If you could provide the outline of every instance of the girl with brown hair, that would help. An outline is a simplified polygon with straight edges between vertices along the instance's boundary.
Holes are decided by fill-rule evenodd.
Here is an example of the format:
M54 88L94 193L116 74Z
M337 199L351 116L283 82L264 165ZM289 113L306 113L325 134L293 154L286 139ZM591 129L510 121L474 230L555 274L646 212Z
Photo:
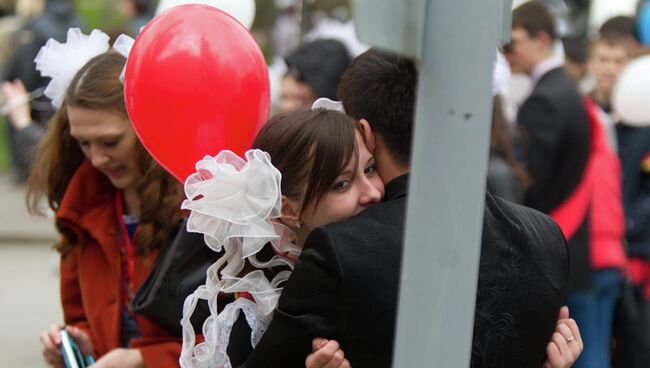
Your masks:
M380 201L384 193L384 184L375 169L375 160L364 142L359 124L349 117L336 111L319 109L276 115L258 133L252 147L260 149L270 154L272 163L282 174L281 192L282 196L282 221L295 232L297 245L301 247L311 230L318 226L346 219L357 214L370 205Z
M319 226L350 218L381 200L384 194L384 184L375 169L375 159L364 142L363 131L358 123L341 112L317 108L276 115L270 119L258 134L244 161L228 152L222 152L214 158L209 157L197 163L197 173L189 177L185 187L188 198L183 204L183 208L193 211L188 221L188 231L204 233L208 244L213 250L224 252L208 272L206 283L185 301L184 317L182 321L184 342L180 361L182 367L225 367L242 365L268 325L284 283L311 230ZM210 305L217 305L216 295L220 293L234 293L237 299L211 315L203 326L205 341L195 347L194 331L188 320L198 299L206 299Z
M151 158L139 142L128 118L124 101L123 86L119 78L126 61L125 57L114 51L100 52L77 72L66 87L61 88L60 108L50 122L39 148L28 182L28 207L32 213L43 213L39 205L44 198L56 215L56 226L62 236L54 248L61 254L60 270L61 298L65 328L83 352L91 352L98 360L94 366L142 367L147 366L166 367L177 366L181 343L159 326L130 311L129 304L134 294L150 272L163 242L177 230L182 217L179 207L182 197L182 189L179 183ZM40 335L45 360L54 367L65 366L60 351L62 325L56 324Z

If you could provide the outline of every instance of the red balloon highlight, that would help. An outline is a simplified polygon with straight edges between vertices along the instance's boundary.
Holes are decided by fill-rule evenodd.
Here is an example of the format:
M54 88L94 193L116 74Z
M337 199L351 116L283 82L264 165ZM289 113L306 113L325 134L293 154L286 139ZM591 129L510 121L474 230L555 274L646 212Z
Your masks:
M129 117L143 145L160 164L182 182L195 170L195 163L206 155L215 155L222 150L230 150L241 156L249 148L256 133L267 119L270 105L270 96L267 66L258 45L248 31L236 20L220 10L204 5L184 5L169 9L155 18L141 31L128 58L125 77L125 98Z

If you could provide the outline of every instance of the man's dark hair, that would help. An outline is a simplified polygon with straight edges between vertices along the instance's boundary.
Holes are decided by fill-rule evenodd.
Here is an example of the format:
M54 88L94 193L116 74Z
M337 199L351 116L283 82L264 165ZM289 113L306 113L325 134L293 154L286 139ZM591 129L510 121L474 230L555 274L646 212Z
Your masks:
M398 54L373 48L362 54L353 60L342 76L339 84L337 96L343 103L346 113L357 120L366 119L375 133L381 137L394 159L404 166L409 166L414 118L416 92L418 75L418 69L414 61Z
M539 32L545 32L554 40L558 37L555 28L555 22L553 17L544 5L534 1L530 1L518 7L513 11L512 22L512 29L523 28L527 32L530 37L536 37Z
M636 29L636 22L635 18L628 16L617 16L610 19L603 23L599 31L599 35L603 38L609 39L624 38L632 37L638 41Z
M588 49L589 51L588 43L586 39L582 37L564 37L562 41L565 52L565 56L570 60L578 64L583 64L587 62L588 56Z
M289 54L285 59L288 69L287 75L293 76L296 80L306 83L313 89L315 97L326 97L332 99L336 99L337 86L342 74L350 63L350 56L344 44L338 41L329 39L320 39L300 46Z

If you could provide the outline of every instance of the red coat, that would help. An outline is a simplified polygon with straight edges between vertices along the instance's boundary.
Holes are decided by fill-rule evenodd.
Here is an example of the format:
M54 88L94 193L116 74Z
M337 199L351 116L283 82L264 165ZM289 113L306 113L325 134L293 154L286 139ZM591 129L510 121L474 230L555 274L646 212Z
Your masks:
M121 216L121 192L115 189L104 175L92 167L88 161L84 161L72 178L56 216L58 221L73 230L80 241L70 253L62 257L60 274L61 298L65 323L84 329L91 338L97 358L118 347L120 342L120 310L122 303L122 276L119 237L126 237ZM146 367L177 367L181 346L181 340L172 336L160 327L140 316L135 316L142 338L132 340L131 347L140 349ZM158 252L154 251L146 258L135 256L135 269L132 282L135 290L140 286L147 276Z
M609 268L625 269L626 263L623 245L624 231L624 219L621 189L622 182L620 162L616 154L608 145L605 138L605 133L598 116L597 108L590 99L585 98L584 102L589 118L591 133L591 144L589 160L581 181L569 198L551 212L551 216L558 223L567 239L571 238L578 229L589 210L589 228L590 262L593 269L598 270Z

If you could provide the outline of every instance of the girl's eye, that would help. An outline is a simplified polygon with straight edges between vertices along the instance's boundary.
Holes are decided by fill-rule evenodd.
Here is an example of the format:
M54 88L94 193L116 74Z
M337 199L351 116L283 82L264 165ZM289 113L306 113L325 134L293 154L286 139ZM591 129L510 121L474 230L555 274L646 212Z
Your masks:
M115 141L110 141L104 142L104 145L107 147L113 147L118 146L116 145L120 142L117 140L113 140Z
M332 186L332 190L338 192L343 191L349 187L350 183L350 181L348 180L344 180L337 182Z
M87 141L80 141L79 144L82 149L88 148L90 145L91 144Z
M375 164L374 164L367 166L364 170L364 174L367 176L369 176L375 173L376 171Z

